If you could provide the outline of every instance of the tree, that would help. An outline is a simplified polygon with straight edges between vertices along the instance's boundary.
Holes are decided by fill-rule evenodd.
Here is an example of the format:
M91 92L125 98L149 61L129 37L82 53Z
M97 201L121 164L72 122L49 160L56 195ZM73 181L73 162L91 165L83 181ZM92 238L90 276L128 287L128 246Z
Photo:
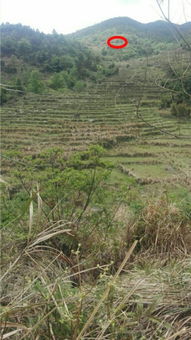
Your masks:
M18 42L18 45L17 50L19 55L24 55L22 56L27 57L31 51L31 45L29 41L27 39L23 38Z
M61 73L56 73L52 76L50 84L50 87L56 90L60 88L64 87L65 84L63 76Z
M2 56L10 56L16 53L16 41L15 41L9 37L5 37L7 38L2 38L1 45L1 50Z
M7 102L8 98L7 92L6 89L5 89L1 87L0 90L0 105L2 105Z
M37 71L33 70L30 75L28 86L29 91L33 92L39 94L37 93L42 93L44 87L42 82L40 78L40 73Z
M183 117L190 118L191 106L191 70L189 65L184 65L184 63L179 64L178 62L172 64L168 57L168 63L166 66L167 81L162 82L162 86L166 89L170 89L172 92L171 110L171 114L177 117ZM171 3L170 0L166 0L167 2L167 15L162 6L165 2L165 0L156 0L158 6L164 18L172 28L176 36L180 39L179 44L183 51L185 50L191 52L191 44L183 32L181 32L177 26L171 22L170 17L170 7ZM191 53L190 54L190 62L191 60Z
M172 115L173 115L177 117L184 118L189 118L191 113L191 107L187 105L182 103L178 104L173 103L171 107L171 111Z
M75 79L74 75L71 74L71 73L64 71L62 73L64 80L65 83L68 88L71 89L75 86L76 79Z
M19 91L23 91L21 92L20 93L21 95L24 90L24 87L20 78L17 78L15 82L16 89Z
M162 7L162 3L166 2L164 1L166 0L156 0L156 1L161 13L166 21L167 21L173 30L181 40L180 45L184 47L188 50L191 51L191 46L190 42L186 39L184 35L180 30L170 19L170 7L171 3L170 0L167 0L167 14L165 14L165 12ZM183 41L183 46L182 44Z
M54 29L52 31L52 35L58 35L57 31Z
M86 86L86 83L83 81L77 81L74 88L75 88L75 90L79 91L79 92L84 90Z

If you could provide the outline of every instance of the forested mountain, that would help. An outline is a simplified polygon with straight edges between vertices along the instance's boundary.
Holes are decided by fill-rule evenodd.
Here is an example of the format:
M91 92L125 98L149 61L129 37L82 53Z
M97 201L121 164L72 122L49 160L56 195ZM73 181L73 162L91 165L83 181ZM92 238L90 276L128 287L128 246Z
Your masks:
M98 54L84 46L83 44L61 34L57 34L54 30L52 34L45 34L26 26L19 24L14 25L10 24L2 24L0 28L1 30L2 75L2 83L12 87L20 91L31 91L37 93L41 93L49 89L60 90L58 89L67 90L82 90L86 85L86 81L95 81L99 78L100 70L97 75L97 71L102 63L101 58ZM3 103L9 97L14 93L8 93L3 90ZM110 74L115 73L116 69L114 65L110 68Z
M8 57L15 56L32 65L39 67L42 72L54 72L67 71L72 68L81 79L88 75L88 72L95 71L99 58L78 42L71 42L68 38L61 34L57 34L54 30L52 34L45 34L26 26L22 26L21 24L14 25L6 24L1 24L1 31L2 41L1 45L2 57Z
M147 55L158 54L163 50L174 48L178 42L184 47L184 43L181 39L181 33L183 33L186 38L190 40L191 32L191 22L181 25L169 24L166 22L161 20L145 24L139 22L127 17L116 17L78 31L70 35L68 35L82 42L88 46L97 50L101 50L102 55L110 57L114 56L118 60L127 60L131 58L146 56ZM115 35L124 35L129 41L128 49L123 49L119 51L113 50L106 46L106 41L109 37Z
M43 93L53 91L81 91L85 89L88 83L101 81L110 76L117 75L120 67L120 63L139 58L160 54L162 51L174 49L181 44L183 49L187 49L183 41L181 41L181 35L177 32L183 32L184 36L189 42L191 35L191 23L187 23L183 25L177 25L175 30L167 23L163 21L158 21L151 23L143 24L127 17L120 17L107 20L103 22L81 30L69 35L58 34L55 30L50 34L44 34L38 30L34 30L30 27L19 24L13 25L8 23L0 25L1 35L2 73L2 83L11 88L21 92L7 91L4 86L2 90L1 102L4 103L10 98L15 97L25 92ZM106 40L112 35L122 35L129 39L129 44L127 48L121 49L112 49L107 46Z
M155 39L159 39L162 41L173 41L174 37L172 34L171 26L166 21L160 20L154 22L146 23L148 24L141 23L135 20L128 17L115 17L117 18L112 18L86 28L79 30L74 33L67 35L69 36L80 37L89 36L94 33L98 33L100 32L104 33L104 31L113 29L112 30L117 33L125 33L123 32L135 33L144 35L148 34ZM191 22L180 25L176 24L171 24L179 30L187 34L191 33Z

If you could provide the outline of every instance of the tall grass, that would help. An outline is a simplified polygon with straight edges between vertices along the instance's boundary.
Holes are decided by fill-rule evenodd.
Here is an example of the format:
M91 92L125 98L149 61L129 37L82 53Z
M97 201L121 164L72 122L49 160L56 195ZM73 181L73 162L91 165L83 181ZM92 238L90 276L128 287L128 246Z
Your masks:
M79 224L73 220L59 220L52 222L45 222L43 215L39 213L39 204L42 209L39 191L37 191L38 204L33 211L29 208L29 217L30 233L26 230L26 242L14 241L15 253L11 255L11 248L6 250L6 258L2 264L1 331L1 339L61 339L70 340L91 339L179 339L188 340L191 336L191 314L190 310L191 294L190 254L191 250L191 224L189 219L178 206L170 202L165 194L155 199L148 199L144 207L132 216L124 212L129 209L125 204L112 207L112 213L107 215L108 219L107 224L105 214L99 215L96 220L94 210L88 209L84 212ZM71 244L74 249L64 253L64 243ZM103 228L105 222L108 227Z

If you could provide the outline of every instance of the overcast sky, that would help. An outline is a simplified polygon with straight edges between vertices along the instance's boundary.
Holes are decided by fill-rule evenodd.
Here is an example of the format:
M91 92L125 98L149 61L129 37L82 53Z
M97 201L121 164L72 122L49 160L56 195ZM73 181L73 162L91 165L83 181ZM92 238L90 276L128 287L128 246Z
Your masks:
M54 28L59 33L67 34L88 26L95 24L107 19L120 16L127 16L143 23L149 22L162 19L161 14L156 4L156 0L1 0L1 22L20 23L30 26L46 33L51 33ZM171 20L176 23L183 23L187 21L191 21L191 0L170 0L171 4ZM167 0L163 1L167 4Z

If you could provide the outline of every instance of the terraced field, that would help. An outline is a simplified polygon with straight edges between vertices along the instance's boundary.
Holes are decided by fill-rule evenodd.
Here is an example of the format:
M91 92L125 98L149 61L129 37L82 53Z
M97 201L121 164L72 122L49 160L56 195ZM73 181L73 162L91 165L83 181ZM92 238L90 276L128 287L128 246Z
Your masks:
M158 182L162 180L175 181L180 177L184 168L189 173L191 169L191 121L179 121L169 116L167 112L159 111L160 90L152 85L136 84L116 81L112 81L97 85L95 89L90 89L85 93L65 95L36 95L28 94L13 105L5 105L2 110L2 121L3 129L2 134L3 164L2 170L4 175L8 175L11 165L15 165L16 157L10 160L13 151L20 151L26 154L32 154L53 146L62 146L66 154L76 150L83 150L90 144L95 144L99 143L108 148L106 159L111 160L116 166L116 178L121 173L130 175L143 184Z

